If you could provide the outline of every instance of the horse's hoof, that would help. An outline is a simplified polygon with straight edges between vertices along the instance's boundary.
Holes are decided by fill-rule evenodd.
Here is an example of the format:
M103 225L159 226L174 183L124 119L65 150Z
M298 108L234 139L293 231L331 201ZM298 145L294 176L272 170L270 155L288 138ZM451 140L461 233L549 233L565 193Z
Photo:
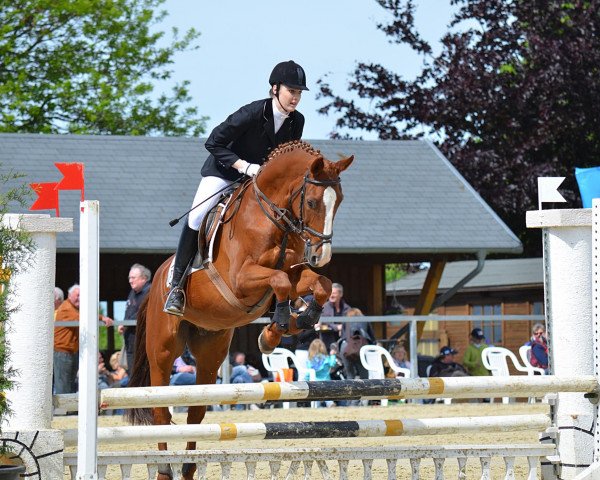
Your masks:
M264 333L264 331L259 335L258 340L258 345L259 349L263 354L267 355L272 354L277 345L272 346L267 343L263 337Z

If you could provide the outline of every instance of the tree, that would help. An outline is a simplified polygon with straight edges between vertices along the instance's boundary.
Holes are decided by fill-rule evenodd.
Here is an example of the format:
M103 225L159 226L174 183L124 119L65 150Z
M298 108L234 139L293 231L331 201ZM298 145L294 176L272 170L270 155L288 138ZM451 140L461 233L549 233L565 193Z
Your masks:
M431 47L419 34L414 25L415 6L413 0L377 0L380 5L391 13L392 22L376 26L387 35L391 43L407 44L424 58L422 71L414 80L407 80L381 65L358 62L348 88L360 98L350 101L335 94L327 83L327 78L320 79L320 95L329 102L320 109L323 114L338 114L337 129L363 129L377 133L381 139L432 137L445 155L523 241L528 254L540 252L539 240L525 229L525 211L537 208L537 176L567 176L569 181L561 191L570 202L578 202L577 188L573 179L574 167L593 166L600 157L600 2L596 0L565 1L551 0L451 0L458 8L448 31L441 40L443 50L435 56ZM368 99L373 107L363 107L360 99Z
M151 97L154 81L170 79L172 72L169 68L175 53L192 48L199 35L193 28L180 37L177 29L173 29L173 40L165 46L162 32L152 30L166 16L166 12L155 13L164 0L0 0L0 132L104 134L145 135L198 135L204 131L205 118L199 116L196 107L189 106L188 82L177 84L169 94L162 94L155 101Z

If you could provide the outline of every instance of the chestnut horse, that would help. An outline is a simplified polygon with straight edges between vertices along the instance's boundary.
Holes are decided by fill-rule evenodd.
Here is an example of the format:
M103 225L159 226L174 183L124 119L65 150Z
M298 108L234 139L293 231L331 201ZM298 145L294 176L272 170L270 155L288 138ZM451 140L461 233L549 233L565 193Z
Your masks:
M238 187L234 192L213 250L213 267L196 271L187 278L185 315L180 317L162 312L167 290L167 277L171 259L167 260L156 272L149 295L138 312L135 359L129 386L168 386L174 360L181 355L186 343L197 362L196 384L215 384L218 371L227 354L235 328L245 325L266 313L274 293L277 301L273 323L264 328L259 338L259 348L264 353L270 353L279 343L283 334L296 334L303 328L312 328L319 318L322 307L331 293L331 281L308 267L322 267L330 261L333 218L342 199L339 174L351 164L353 156L334 162L327 160L307 143L295 141L283 145L274 150L255 178ZM133 409L127 413L133 424L167 425L172 420L168 408ZM315 296L306 312L297 317L290 314L290 300L311 293ZM198 424L204 419L206 406L193 406L188 409L187 424ZM158 480L171 480L173 475L169 465L163 465L159 470ZM193 479L195 464L186 464L183 479ZM188 442L186 449L195 449L195 442ZM159 443L159 450L167 450L167 443Z

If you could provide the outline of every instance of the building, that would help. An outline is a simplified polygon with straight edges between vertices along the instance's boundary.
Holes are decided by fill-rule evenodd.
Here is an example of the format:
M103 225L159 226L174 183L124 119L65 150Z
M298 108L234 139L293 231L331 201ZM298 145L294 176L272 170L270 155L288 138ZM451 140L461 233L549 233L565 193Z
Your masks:
M472 315L544 315L543 260L539 258L519 258L513 259L487 260L479 274L470 280L442 305L433 312L438 315L454 315L464 320L431 322L422 340L424 353L433 354L446 344L460 351L456 358L460 360L468 344L471 330L476 327L482 327L487 342L496 346L503 346L518 354L519 347L529 340L534 320L493 321L475 321L468 317ZM413 314L428 272L424 270L387 284L387 306L401 305L406 314ZM438 294L443 295L457 284L476 268L477 261L459 261L447 263L438 287Z
M332 161L343 155L355 154L355 162L341 177L345 197L334 223L333 260L322 272L344 286L347 300L370 316L382 314L385 304L385 286L384 273L385 264L412 261L432 262L434 272L423 293L420 312L428 312L444 262L457 258L484 258L491 253L518 254L522 249L520 241L433 145L426 141L359 141L321 140L309 142ZM60 172L54 167L54 162L83 162L85 166L85 198L100 201L100 298L106 302L108 315L115 315L115 302L124 300L128 294L127 272L133 263L142 263L154 271L175 249L180 228L170 228L167 222L187 211L200 179L200 169L207 155L202 138L179 138L66 135L0 134L0 168L23 172L27 182L52 182L61 180ZM58 237L57 285L65 289L78 280L78 221L79 191L60 191L60 216L75 218L75 232ZM232 348L249 352L256 351L257 325L239 330ZM385 337L388 333L382 324L377 336Z

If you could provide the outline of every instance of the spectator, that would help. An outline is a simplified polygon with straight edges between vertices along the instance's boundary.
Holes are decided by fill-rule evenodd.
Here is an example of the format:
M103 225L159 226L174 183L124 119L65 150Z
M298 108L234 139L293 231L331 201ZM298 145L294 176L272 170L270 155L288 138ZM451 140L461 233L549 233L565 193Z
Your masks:
M319 338L317 330L318 323L315 327L309 330L303 330L298 334L296 336L296 347L294 352L301 367L306 367L308 359L308 350L311 343L314 339ZM314 299L314 295L307 295L307 296L299 298L294 310L295 313L300 313L305 310L310 302Z
M112 385L111 373L106 367L102 353L98 352L98 389L102 390L111 387Z
M429 377L463 377L469 375L465 368L454 360L454 356L458 351L448 346L441 347L440 354L433 362L429 373Z
M315 371L316 380L321 381L331 381L330 370L337 365L335 351L330 350L329 355L326 348L326 346L321 339L315 339L310 344L308 352L309 352L307 366ZM332 401L329 400L324 402L327 407L331 407L336 404ZM319 406L322 404L319 401Z
M63 290L58 287L54 287L54 310L56 311L60 305L61 305L64 300L64 294Z
M396 366L404 368L410 369L411 364L408 358L407 352L405 348L402 344L397 344L394 348L391 353L393 359Z
M343 286L338 283L333 283L332 290L329 300L323 307L322 316L327 317L346 316L351 307L346 303L343 297ZM342 323L324 323L320 322L316 325L321 340L327 345L339 341L342 328Z
M340 350L347 378L352 379L359 378L364 379L368 379L368 372L362 364L359 354L361 346L373 344L375 339L373 330L369 322L363 321L343 323L342 334L342 338L340 344ZM347 311L347 316L352 317L359 317L364 315L359 308L349 308Z
M174 362L170 381L170 385L196 385L196 361L195 359L187 347L186 347L181 356L176 358Z
M112 370L111 374L110 372L112 382L111 386L116 387L126 387L129 379L127 371L123 367L120 360L121 352L117 351L112 354L109 360L109 365Z
M482 361L482 351L488 347L485 341L485 337L481 328L474 328L471 333L470 338L470 343L465 352L463 359L463 364L468 373L473 376L488 376L492 373L485 368Z
M261 382L262 377L258 369L253 366L246 363L246 355L241 352L235 352L233 356L233 366L231 376L231 383L244 383Z
M548 365L549 367L548 354L548 343L545 326L540 323L536 323L532 329L532 336L527 344L531 346L531 349L529 353L529 360L532 366L542 368L544 369L546 374L549 374Z
M149 292L151 285L151 271L143 265L136 263L130 269L128 279L131 289L128 296L124 319L127 320L136 320L139 308L142 302ZM120 325L118 331L123 335L124 347L124 351L127 357L123 359L122 364L126 365L127 373L131 372L133 365L136 326L126 326Z
M77 391L76 382L78 367L79 327L55 327L54 338L53 370L54 378L54 386L55 394L75 393ZM79 285L74 285L68 289L67 299L62 302L55 312L55 322L75 321L79 321L79 311L80 289ZM100 319L107 327L113 324L112 319L100 314Z

